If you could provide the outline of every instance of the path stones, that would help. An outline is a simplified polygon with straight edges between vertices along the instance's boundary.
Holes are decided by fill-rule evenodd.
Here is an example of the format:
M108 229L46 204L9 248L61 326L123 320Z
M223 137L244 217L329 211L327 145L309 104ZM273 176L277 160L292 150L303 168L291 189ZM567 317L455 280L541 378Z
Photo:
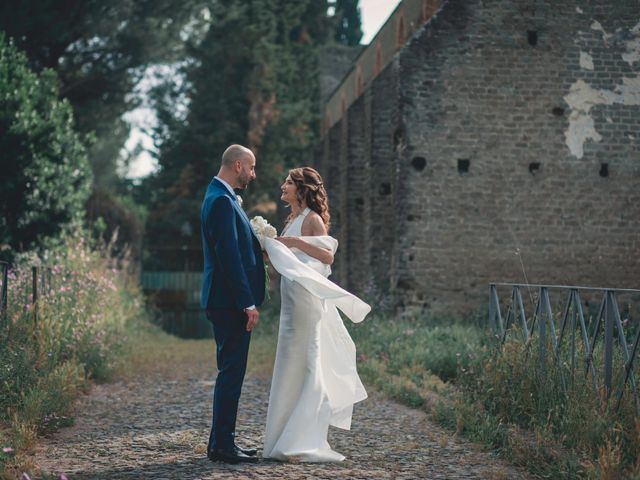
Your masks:
M42 441L36 452L35 461L42 471L57 475L64 473L71 479L259 479L282 478L290 480L317 479L526 479L527 475L489 453L479 451L476 446L455 437L430 421L425 413L392 402L375 393L370 398L355 406L351 432L331 428L329 442L333 448L346 456L347 460L339 464L280 463L266 460L254 465L228 465L210 462L205 455L211 415L211 398L213 383L208 373L190 371L188 378L179 379L149 376L132 381L94 386L89 395L79 401L76 424ZM269 388L268 381L249 377L245 382L239 413L237 437L240 445L261 446L262 442Z

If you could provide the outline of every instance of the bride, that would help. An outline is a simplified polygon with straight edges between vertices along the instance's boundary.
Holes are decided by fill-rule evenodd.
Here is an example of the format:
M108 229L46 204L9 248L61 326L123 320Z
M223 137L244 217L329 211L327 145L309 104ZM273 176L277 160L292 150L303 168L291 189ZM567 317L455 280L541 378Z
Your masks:
M291 169L282 187L281 199L292 208L287 223L280 237L266 240L265 247L274 268L281 273L281 307L278 342L268 408L263 454L264 458L313 462L335 462L344 460L344 456L331 449L327 441L328 425L350 430L353 404L365 399L367 395L356 371L355 347L344 325L336 307L354 322L360 322L371 309L368 305L328 280L338 241L328 236L329 218L327 195L320 175L311 167Z

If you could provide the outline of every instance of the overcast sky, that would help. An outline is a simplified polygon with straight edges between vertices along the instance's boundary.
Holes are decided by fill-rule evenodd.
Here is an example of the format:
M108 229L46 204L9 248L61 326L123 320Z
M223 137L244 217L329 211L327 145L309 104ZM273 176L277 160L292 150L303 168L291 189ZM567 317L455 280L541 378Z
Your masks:
M361 43L368 44L396 7L400 2L402 0L360 0L359 4L360 6L362 22L363 36Z

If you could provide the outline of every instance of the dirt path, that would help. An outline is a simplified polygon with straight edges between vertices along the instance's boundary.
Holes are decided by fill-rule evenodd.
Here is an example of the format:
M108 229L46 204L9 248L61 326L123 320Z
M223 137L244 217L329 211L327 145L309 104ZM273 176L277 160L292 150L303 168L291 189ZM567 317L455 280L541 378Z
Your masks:
M213 377L200 363L172 368L158 368L155 374L145 373L120 382L95 386L79 403L76 424L42 441L36 452L35 461L43 471L58 476L63 473L70 479L162 479L275 478L298 479L336 478L453 479L525 479L526 475L493 455L455 437L430 421L424 412L405 407L375 394L355 407L352 430L348 432L336 429L330 431L329 441L333 448L347 456L347 460L339 464L286 464L264 460L257 464L233 466L210 462L205 456L205 445L210 424ZM254 374L246 379L242 395L238 423L238 442L242 445L261 446L268 399L268 381Z

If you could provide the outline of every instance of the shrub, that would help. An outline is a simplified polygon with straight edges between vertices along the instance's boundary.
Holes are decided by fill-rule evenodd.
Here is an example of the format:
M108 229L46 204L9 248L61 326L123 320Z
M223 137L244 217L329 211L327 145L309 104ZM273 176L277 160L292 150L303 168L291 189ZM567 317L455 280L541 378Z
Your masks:
M92 177L84 143L75 131L71 106L67 102L58 98L58 82L54 72L46 69L39 76L29 69L26 58L0 31L0 170L2 174L2 187L0 191L0 245L8 245L19 251L40 245L43 239L57 236L83 215L85 202L89 194ZM7 256L10 251L0 248L0 256Z
M9 431L0 432L3 448L10 447L19 452L30 446L37 434L71 423L74 401L89 379L101 380L108 377L127 335L128 327L145 314L140 293L135 282L114 265L107 251L91 249L80 233L67 238L63 249L49 253L48 261L51 266L51 279L43 284L39 282L39 299L35 307L30 299L32 257L21 261L10 271L9 282L8 308L6 319L0 319L0 425L9 425Z
M616 410L616 394L608 400L602 391L594 392L591 379L580 366L571 374L570 362L562 356L556 362L551 350L546 364L540 364L537 357L538 343L535 338L527 344L517 341L507 341L503 347L472 365L460 378L455 411L463 420L464 430L468 436L504 450L518 462L526 465L533 473L556 478L592 477L597 478L618 478L638 475L640 436L633 397L629 391L623 397L620 408ZM452 413L441 410L439 415L444 418ZM578 351L578 358L584 358L584 352ZM596 350L594 358L600 357Z

